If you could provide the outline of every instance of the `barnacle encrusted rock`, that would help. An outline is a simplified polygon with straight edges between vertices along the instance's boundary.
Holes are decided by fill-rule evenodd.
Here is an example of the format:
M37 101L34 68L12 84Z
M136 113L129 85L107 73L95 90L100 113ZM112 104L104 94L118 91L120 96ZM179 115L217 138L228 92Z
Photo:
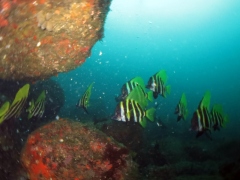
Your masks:
M0 78L10 80L33 80L44 79L61 72L65 72L73 69L85 62L85 60L90 54L92 46L103 37L103 28L105 19L110 6L111 0L30 0L17 0L13 1L7 0L2 0L0 6Z

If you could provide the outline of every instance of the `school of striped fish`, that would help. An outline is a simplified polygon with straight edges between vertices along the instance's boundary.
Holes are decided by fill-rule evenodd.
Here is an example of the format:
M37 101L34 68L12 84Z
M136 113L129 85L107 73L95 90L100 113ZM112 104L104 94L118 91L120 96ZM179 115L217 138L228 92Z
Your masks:
M114 115L111 118L111 119L128 123L139 123L144 129L147 124L147 120L154 122L156 109L153 107L148 107L148 101L152 102L160 96L166 98L170 94L171 90L171 86L166 84L168 79L167 74L165 70L161 70L149 78L147 85L145 85L144 80L140 77L136 77L128 81L122 85L120 95L114 98L118 103L115 109ZM204 134L211 139L209 133L212 130L220 130L220 128L225 127L226 123L229 121L228 116L224 114L222 106L219 104L214 105L211 111L209 110L210 106L210 101L211 95L208 90L200 102L198 107L193 114L191 121L191 125L190 130L193 130L197 132L196 138ZM177 116L177 121L180 121L181 119L186 120L188 115L187 100L185 93L183 93L176 107L175 112ZM87 108L89 105L89 101L93 82L87 89L83 95L78 101L77 106L83 108L87 114L88 113Z
M14 118L18 118L21 114L26 104L29 93L30 86L29 84L25 84L22 88L20 88L16 94L14 99L12 103L11 103L8 101L5 102L0 108L0 124L1 124L6 120ZM34 117L41 118L45 110L45 101L46 97L45 92L44 90L39 96L34 104L34 100L33 100L28 104L30 105L28 109L26 110L28 113L28 119L30 119Z
M147 120L154 122L156 109L153 107L148 107L149 102L152 102L160 96L166 98L170 94L171 86L167 84L167 74L165 70L161 70L149 78L147 85L145 85L144 80L138 76L128 81L124 84L122 86L120 95L115 98L118 104L116 106L114 114L111 119L128 123L139 123L144 129L147 124ZM221 104L214 104L210 111L210 105L211 93L207 90L197 108L194 112L191 119L191 125L190 130L197 131L196 138L204 134L211 139L210 133L226 126L226 124L229 120L228 115L224 113L223 109ZM28 97L30 85L26 84L18 90L12 103L6 101L0 108L0 124L6 120L19 117L25 106ZM42 118L45 110L46 92L44 89L35 101L32 99L29 103L29 107L25 110L28 114L28 119L35 118ZM185 93L183 93L175 109L175 113L177 116L177 121L186 120L188 115L187 100ZM76 105L78 107L83 108L86 113L89 114L88 110L91 93L94 82L88 86L88 87L79 100Z

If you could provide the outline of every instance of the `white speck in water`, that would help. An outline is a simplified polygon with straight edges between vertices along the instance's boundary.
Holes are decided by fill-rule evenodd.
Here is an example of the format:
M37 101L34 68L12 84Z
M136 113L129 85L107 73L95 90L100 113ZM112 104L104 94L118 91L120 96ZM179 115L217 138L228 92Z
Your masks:
M62 142L65 140L61 139L58 141Z
M38 6L38 4L35 0L32 4L36 6L37 4Z
M0 41L4 40L3 39L2 35L1 37L0 35Z
M102 51L100 51L99 54L100 57L102 55Z
M57 114L56 119L56 120L60 120L58 119L60 118Z
M39 47L41 44L41 42L39 41L36 46Z

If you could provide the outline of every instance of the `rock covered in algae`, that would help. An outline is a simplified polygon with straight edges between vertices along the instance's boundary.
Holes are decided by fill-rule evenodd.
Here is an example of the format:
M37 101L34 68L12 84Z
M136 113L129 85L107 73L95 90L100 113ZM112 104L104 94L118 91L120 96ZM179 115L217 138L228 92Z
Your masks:
M12 80L30 80L43 79L55 75L60 72L65 72L73 69L82 64L89 55L92 47L95 43L103 37L103 26L110 4L111 0L25 0L1 0L0 5L0 78Z
M136 168L136 164L132 162L130 153L127 148L119 144L97 129L84 125L78 122L72 122L68 120L61 119L50 123L38 129L30 134L21 154L21 160L29 175L29 179L50 179L54 180L56 179L60 180L67 179L93 179L100 180L98 179L127 180L132 180L137 179Z

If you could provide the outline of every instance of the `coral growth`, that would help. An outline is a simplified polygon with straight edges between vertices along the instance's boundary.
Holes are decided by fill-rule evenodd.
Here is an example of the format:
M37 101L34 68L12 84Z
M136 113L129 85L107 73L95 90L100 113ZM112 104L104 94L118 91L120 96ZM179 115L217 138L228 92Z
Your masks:
M101 132L93 128L77 122L71 122L68 120L60 119L44 126L38 129L30 135L22 152L21 156L21 160L29 175L30 179L74 179L110 179L114 180L135 179L137 178L136 164L132 162L130 154L127 148L117 143L112 139L108 137Z

